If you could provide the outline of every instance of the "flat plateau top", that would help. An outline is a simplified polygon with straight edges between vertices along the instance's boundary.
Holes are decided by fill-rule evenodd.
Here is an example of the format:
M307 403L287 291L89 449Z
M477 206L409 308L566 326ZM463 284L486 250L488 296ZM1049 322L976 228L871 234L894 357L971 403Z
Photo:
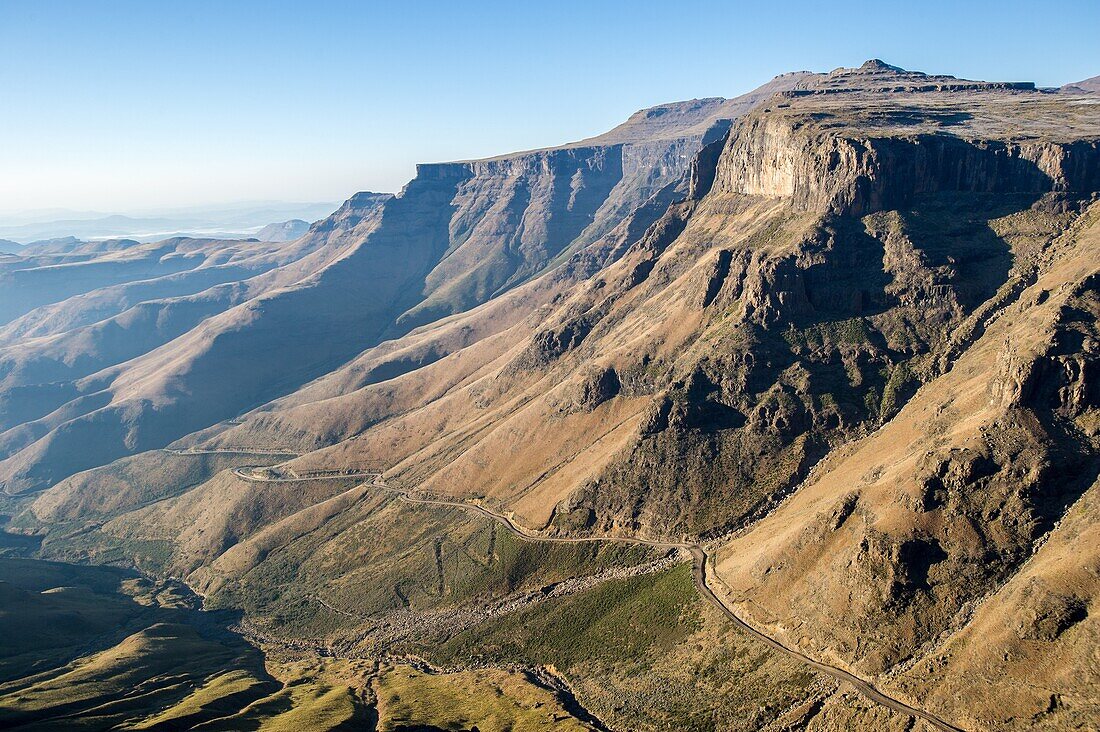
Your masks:
M1063 142L1100 139L1100 94L1035 89L1030 83L972 81L905 71L876 62L870 62L857 69L843 69L808 79L796 89L778 94L760 107L760 113L802 118L791 123L864 136L907 136L923 134L945 134L967 139Z

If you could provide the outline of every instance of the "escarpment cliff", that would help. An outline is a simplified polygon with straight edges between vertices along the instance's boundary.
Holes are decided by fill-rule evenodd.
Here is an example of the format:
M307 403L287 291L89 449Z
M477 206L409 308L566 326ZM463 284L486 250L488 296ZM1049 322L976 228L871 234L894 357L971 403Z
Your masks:
M857 69L843 69L802 79L795 89L782 91L740 122L715 174L718 187L728 192L789 198L795 208L859 216L909 205L915 196L940 193L1039 194L1055 192L1086 196L1100 188L1100 159L1090 106L1035 90L1032 84L975 82L905 71L877 62L870 62Z
M339 590L347 608L368 590L383 605L409 609L408 588L427 587L435 609L454 568L428 542L429 577L388 575L385 588L334 577L369 536L355 523L390 499L367 485L331 484L285 495L284 484L217 471L251 458L196 459L204 451L291 450L271 476L382 469L389 486L481 503L529 528L569 537L610 534L710 542L727 601L752 624L807 655L848 669L963 728L1015 729L1096 719L1094 649L1100 597L1092 545L1100 459L1097 380L1100 159L1100 108L1086 91L1042 91L1022 82L989 83L926 75L870 61L859 68L784 77L743 101L705 99L647 109L605 135L565 146L476 161L426 164L397 198L356 197L294 244L302 254L241 285L244 298L149 352L51 386L49 411L19 423L28 400L15 395L3 410L1 478L10 492L48 488L16 522L47 534L46 551L97 553L152 541L147 569L181 575L209 590L212 603L263 597L264 612L320 629L357 621L309 598L281 594L288 575ZM147 452L102 466L102 461L176 441L196 450L186 456ZM226 494L233 508L209 534L180 527L201 526ZM2 372L14 384L32 369L0 350ZM147 466L186 457L178 466L143 485ZM48 359L80 340L67 335L35 358ZM148 302L166 333L182 323ZM108 338L108 325L96 323L85 342ZM356 637L376 641L373 616ZM55 527L81 527L79 544ZM1043 682L1028 678L1029 667L1045 668ZM809 721L830 704L803 709ZM81 372L70 362L50 374Z
M603 238L629 218L635 228L648 226L678 194L695 151L770 90L793 87L795 76L736 100L713 99L665 107L592 141L474 161L423 165L398 197L359 193L293 243L254 245L289 253L252 278L187 294L184 302L149 297L98 318L88 310L69 318L81 331L58 324L54 337L0 359L0 369L15 392L0 397L7 432L0 433L0 480L9 492L40 489L70 474L134 452L155 448L283 396L385 340L491 300L590 246L604 252ZM122 261L134 277L147 277L151 265L171 273L189 266L188 256L161 256L151 264L126 252L105 256ZM39 315L30 312L18 328L24 333L44 328ZM64 301L40 309L42 317L57 318L57 308L80 308ZM107 262L94 259L83 266L90 272L106 271ZM38 300L55 298L46 288ZM26 276L16 265L12 277Z
M875 111L891 101L879 91L852 93L843 104L851 116L820 124L833 94L773 98L700 150L680 191L683 199L634 217L616 254L590 269L578 269L577 258L563 260L581 280L536 279L492 310L476 311L358 360L364 370L289 397L220 436L223 444L291 439L321 452L301 458L302 467L354 460L392 465L392 476L432 491L465 494L469 485L537 526L662 534L707 534L750 521L795 487L822 455L892 418L924 382L940 374L1034 278L1054 238L1077 218L1093 193L1095 138L1037 141L1031 149L989 127L990 139L920 130L943 116L943 106L967 104L972 110L1018 104L1021 115L1037 115L1031 104L1046 97L1022 88L972 83L962 91L914 90L904 121ZM432 168L430 174L471 183L490 170L546 170L547 153L526 158ZM576 180L600 179L591 148L569 150L569 161L590 160ZM485 327L511 303L501 327Z
M1100 148L1095 140L1049 141L974 140L939 134L874 136L878 130L837 131L815 114L808 119L787 109L786 113L754 115L739 126L731 145L724 152L715 178L718 189L733 193L786 197L799 209L857 216L911 205L915 196L940 193L1037 194L1056 192L1085 196L1100 188Z
M537 273L593 226L598 232L597 214L615 187L623 180L623 146L610 146L540 151L492 160L418 166L418 177L458 182L450 204L454 210L450 224L448 249L424 281L425 300L400 317L402 327L411 327L471 308ZM664 174L667 181L681 173L677 171Z

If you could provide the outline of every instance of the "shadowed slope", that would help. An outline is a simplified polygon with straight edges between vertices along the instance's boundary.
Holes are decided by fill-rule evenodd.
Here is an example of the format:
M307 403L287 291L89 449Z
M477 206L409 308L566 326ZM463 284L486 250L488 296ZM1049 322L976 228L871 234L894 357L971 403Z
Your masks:
M423 165L400 196L383 202L376 213L372 193L355 197L292 246L313 253L235 289L225 287L178 301L143 303L144 315L128 313L14 358L9 368L15 380L30 367L60 382L12 395L8 409L9 432L0 436L0 477L9 493L39 489L75 472L123 455L160 446L276 398L329 371L383 339L402 335L417 326L474 307L529 279L555 261L596 240L620 223L622 216L654 197L665 204L707 132L697 114L674 124L652 125L656 140L647 140L637 124L631 141L521 153L486 161ZM744 111L760 94L745 102L714 105L729 111ZM115 337L128 325L141 329L141 337ZM112 337L125 343L122 349L111 349ZM89 355L77 365L74 351ZM794 79L771 85L788 87ZM98 258L84 266L100 267Z

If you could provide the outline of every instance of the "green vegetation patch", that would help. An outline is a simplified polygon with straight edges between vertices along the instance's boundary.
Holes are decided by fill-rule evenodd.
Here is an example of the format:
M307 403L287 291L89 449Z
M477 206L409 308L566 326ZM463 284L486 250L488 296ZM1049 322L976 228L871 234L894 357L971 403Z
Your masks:
M534 589L573 577L593 575L610 568L632 566L659 558L664 551L637 545L590 542L566 544L528 541L517 538L492 521L458 509L412 506L392 498L380 503L365 502L270 551L260 563L239 577L233 577L209 599L213 607L241 607L251 616L280 634L316 637L357 626L371 619L405 609L425 612L495 599L519 590Z
M144 579L124 570L21 559L0 559L0 728L44 730L109 729L147 719L163 719L169 728L186 728L239 707L279 687L265 672L261 655L241 639L225 630L221 620L194 609L196 599L181 586Z
M436 651L425 649L446 664L470 657L499 662L523 662L554 666L565 671L578 664L602 661L617 664L643 662L649 655L668 650L698 629L700 622L696 609L697 597L688 564L658 574L608 581L580 595L548 601L530 609L491 620L448 641Z
M822 691L830 683L740 631L695 592L690 565L686 563L658 573L609 581L574 596L551 600L513 614L493 618L433 648L420 651L438 663L454 665L491 663L550 667L565 675L579 703L611 728L638 730L760 730L787 709Z
M907 400L915 391L920 382L906 361L889 368L886 377L879 412L881 421L885 421L897 413Z
M797 352L811 351L842 346L859 346L871 343L872 339L871 331L865 319L860 317L837 321L818 323L802 329L795 328L793 324L782 334L785 341Z

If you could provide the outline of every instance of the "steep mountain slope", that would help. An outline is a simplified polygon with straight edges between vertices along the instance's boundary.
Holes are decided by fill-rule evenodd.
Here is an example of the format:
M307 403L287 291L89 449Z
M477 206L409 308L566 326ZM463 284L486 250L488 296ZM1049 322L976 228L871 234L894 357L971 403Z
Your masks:
M1095 208L1054 244L1037 280L998 316L948 373L925 385L897 416L875 434L832 454L786 504L725 547L717 569L741 611L820 654L836 657L875 674L906 661L915 665L898 681L917 695L934 694L937 705L978 727L1044 723L1055 727L1067 719L1100 714L1090 692L1100 681L1091 664L1066 652L1075 645L1087 647L1096 634L1087 609L1100 599L1100 588L1086 570L1095 559L1087 538L1097 518L1090 510L1100 459L1095 425L1100 402L1093 374L1097 366L1100 211ZM951 687L936 676L943 665L950 669ZM1005 624L994 635L982 633L992 622ZM1067 553L1076 542L1083 554Z
M362 475L382 468L389 487L480 504L548 537L613 535L706 541L719 594L752 626L805 655L853 671L897 699L965 729L1065 728L1096 721L1096 487L1099 465L1096 316L1100 313L1100 108L1081 93L924 75L871 60L858 69L785 77L728 125L726 101L704 100L648 110L603 138L490 160L422 166L404 193L363 218L356 198L305 236L312 253L263 276L273 285L154 351L75 382L81 396L0 436L12 455L0 465L9 492L49 487L14 524L43 534L43 552L66 558L127 558L149 571L181 576L216 604L245 609L267 637L310 640L337 654L412 652L450 663L561 664L592 707L626 728L657 729L702 708L691 724L819 729L911 727L913 719L885 708L857 708L825 677L798 675L769 650L736 680L722 675L732 661L707 655L717 638L741 650L743 640L686 600L688 573L675 560L604 544L518 545L450 507L411 507ZM758 686L782 689L782 707L731 710L734 699L762 699ZM577 659L561 629L584 630L593 658ZM184 454L148 450L178 438ZM694 146L691 166L675 161Z
M620 223L620 211L638 209L652 220L671 199L694 152L714 125L725 126L715 115L746 109L759 95L744 102L709 100L674 124L657 115L653 141L632 124L632 139L530 152L484 161L421 165L416 178L396 197L379 203L373 194L358 195L292 245L315 253L273 272L262 288L250 281L243 299L235 286L204 294L205 301L185 303L193 315L143 341L130 341L125 363L107 357L90 359L83 370L56 369L49 379L71 379L48 386L49 396L34 397L52 411L35 414L17 405L9 410L12 429L0 436L0 479L9 493L43 488L70 474L137 451L158 447L284 394L329 371L367 348L425 323L478 305L525 281L573 249L598 238ZM68 339L102 341L126 326L117 322L100 324L95 334L74 334ZM45 362L74 360L64 346L41 353L34 370L50 372ZM176 303L149 303L141 322L158 321ZM771 87L792 86L798 77L784 77ZM99 271L99 257L81 265ZM653 197L658 205L640 206Z
M675 534L735 525L794 483L829 448L891 417L921 382L937 374L984 326L985 321L1033 275L1038 256L1077 214L1073 197L1097 187L1095 142L1033 143L1027 148L964 140L965 133L1005 134L977 115L964 130L950 107L964 104L979 113L1055 114L1062 106L1044 94L935 79L873 67L832 75L824 84L746 118L727 142L703 151L690 199L674 206L618 259L547 308L538 292L554 287L552 277L532 283L502 301L363 355L357 378L340 371L220 435L220 444L290 444L306 450L335 444L294 464L386 464L395 478L418 482L428 491L492 496L535 526L554 520ZM509 302L526 302L530 316L482 344L475 334ZM878 87L905 84L924 90L911 92L926 108L900 111ZM852 109L854 93L842 95L845 117L830 111L836 84L863 90L864 106ZM375 384L397 358L423 366L413 374ZM585 270L582 254L561 272ZM865 142L851 136L869 128L878 136ZM1022 157L1037 157L1046 173Z
M261 244L254 242L186 240L169 240L158 245L94 248L89 259L70 253L36 256L11 265L18 272L68 283L74 269L114 265L115 259L146 259L198 252L200 266L163 276L146 277L139 271L130 281L98 288L33 310L0 329L0 372L4 386L0 394L0 427L17 430L2 437L8 453L32 441L49 429L43 424L31 424L82 393L80 379L150 351L194 328L200 322L256 295L322 260L325 255L310 256L316 242L303 241L287 245Z

